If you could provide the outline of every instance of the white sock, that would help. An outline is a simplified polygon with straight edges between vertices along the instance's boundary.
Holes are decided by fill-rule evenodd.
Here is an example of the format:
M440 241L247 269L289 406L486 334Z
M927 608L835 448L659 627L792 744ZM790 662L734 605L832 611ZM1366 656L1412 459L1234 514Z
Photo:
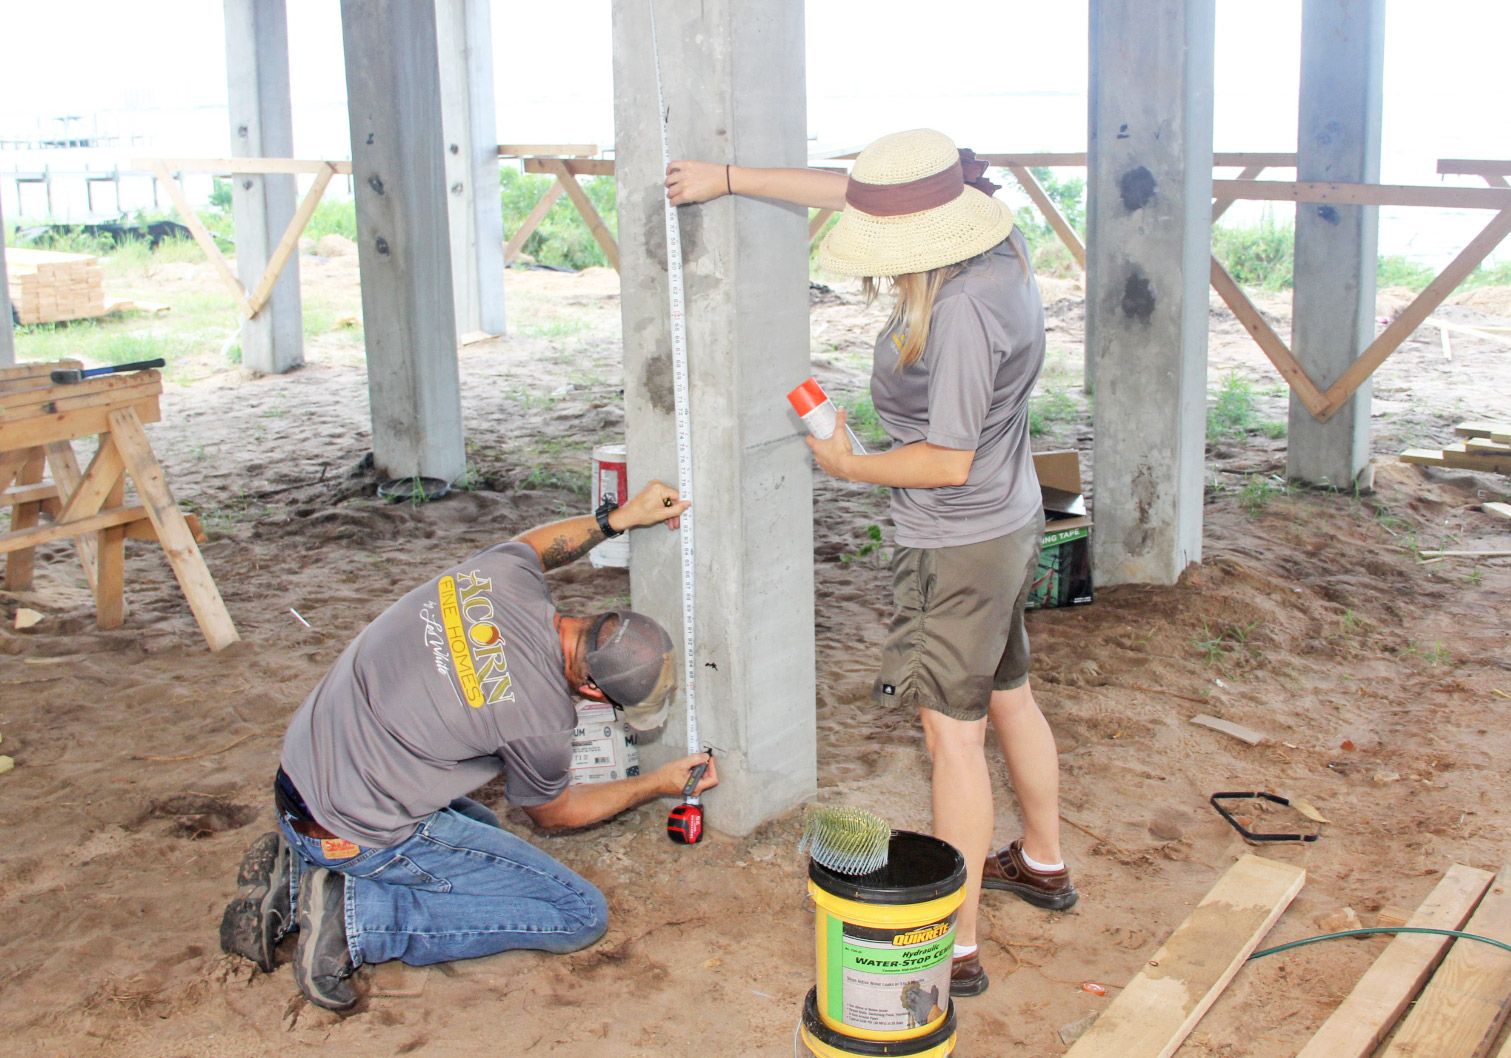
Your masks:
M965 958L976 953L979 946L974 944L967 946L956 944L953 947L953 958L958 959Z
M1032 858L1024 851L1020 848L1020 854L1026 866L1035 871L1041 873L1050 873L1060 871L1064 869L1065 865L1063 861L1052 865L1040 863Z

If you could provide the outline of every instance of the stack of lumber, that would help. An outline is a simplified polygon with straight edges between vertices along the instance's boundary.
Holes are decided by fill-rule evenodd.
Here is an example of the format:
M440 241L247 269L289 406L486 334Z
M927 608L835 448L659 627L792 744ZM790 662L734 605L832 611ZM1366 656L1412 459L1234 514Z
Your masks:
M1511 475L1511 423L1479 422L1463 422L1454 429L1465 441L1438 449L1408 449L1399 456L1403 462L1449 468L1475 470Z
M102 316L106 312L101 269L96 256L7 247L5 252L10 298L21 324L47 323Z

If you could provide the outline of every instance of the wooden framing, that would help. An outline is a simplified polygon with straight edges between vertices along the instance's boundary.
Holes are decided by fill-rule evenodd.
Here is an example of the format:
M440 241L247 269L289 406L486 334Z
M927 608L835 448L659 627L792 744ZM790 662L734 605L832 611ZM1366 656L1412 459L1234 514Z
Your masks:
M1446 954L1452 939L1434 934L1398 934L1299 1054L1296 1058L1367 1058L1390 1031ZM1406 923L1413 928L1461 929L1493 880L1491 873L1455 863Z
M1211 258L1211 285L1281 374L1304 407L1319 421L1327 421L1480 263L1511 231L1511 161L1440 160L1438 172L1481 176L1491 187L1477 188L1255 180L1267 167L1295 167L1295 155L1274 153L1215 153L1214 167L1240 166L1239 178L1213 180L1213 222L1237 200L1252 200L1328 204L1474 208L1498 211L1481 231L1324 392L1313 380L1218 260ZM978 154L992 165L1009 169L1081 267L1085 267L1085 246L1029 171L1029 166L1084 166L1085 154Z
M578 182L577 176L613 176L616 164L611 160L590 158L598 151L597 145L499 145L499 157L522 158L525 173L552 175L555 180L505 246L505 265L517 258L524 244L537 228L556 201L565 193L580 215L611 266L619 271L619 254L616 240Z
M190 159L135 159L131 165L152 172L162 185L196 241L231 292L243 317L249 319L255 317L267 303L275 283L290 258L297 250L298 242L333 176L352 174L350 161L305 160L274 158ZM315 174L315 180L296 211L253 290L247 291L188 201L176 176L185 172L226 174Z
M0 370L0 507L11 510L9 531L0 534L0 554L6 554L6 588L14 592L31 588L36 546L55 540L72 538L95 599L99 628L118 628L124 620L124 540L129 537L158 540L211 650L221 650L239 637L196 543L202 536L197 523L180 512L142 426L160 418L161 377L155 370L102 376L64 385L51 383L51 370L81 367L77 361L57 361ZM98 434L98 446L87 468L81 473L70 442ZM135 488L138 503L126 502L127 479ZM44 469L51 471L52 482L43 482Z

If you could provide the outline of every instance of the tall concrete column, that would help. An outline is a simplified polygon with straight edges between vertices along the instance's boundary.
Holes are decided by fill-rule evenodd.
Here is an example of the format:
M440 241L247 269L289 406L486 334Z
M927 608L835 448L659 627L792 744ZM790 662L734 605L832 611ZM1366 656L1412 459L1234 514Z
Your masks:
M1155 0L1138 4L1093 0L1090 9L1090 60L1086 350L1095 392L1093 561L1098 584L1173 583L1187 566L1201 558L1211 194L1214 0Z
M446 174L456 327L459 334L479 331L502 335L505 328L503 273L504 259L490 21L490 0L438 0L436 9Z
M0 211L0 368L15 364L15 354L12 310L8 290L8 275L5 257L5 239L6 229L2 211Z
M286 8L284 0L224 0L231 157L292 157L293 147ZM248 292L256 287L296 208L296 176L233 174L232 198L238 276ZM241 326L242 366L258 373L281 373L303 365L303 343L298 254L289 258L261 311Z
M399 478L420 475L454 482L465 472L455 325L452 315L434 308L453 304L443 150L435 9L432 0L342 0L341 6L352 151L363 312L375 464L380 476Z
M809 374L806 210L764 201L729 197L679 211L686 275L686 314L694 487L697 705L701 739L718 750L721 785L707 800L710 826L743 834L813 794L816 788L815 675L811 460L783 395ZM756 4L719 0L692 5L659 0L656 17L673 156L769 166L803 166L806 152L803 4L798 0ZM652 477L676 483L677 475L662 164L648 8L644 1L613 5L618 203L628 456L632 488ZM641 531L632 538L632 604L662 621L681 644L680 543L673 533ZM684 703L680 697L660 741L642 751L653 765L686 752Z
M1385 0L1306 0L1303 9L1297 167L1299 180L1373 184L1379 182L1384 46ZM1296 215L1292 347L1299 363L1324 391L1358 358L1375 336L1378 207L1298 203ZM1349 489L1369 461L1370 382L1366 382L1326 423L1319 423L1293 394L1289 402L1287 473L1291 479Z

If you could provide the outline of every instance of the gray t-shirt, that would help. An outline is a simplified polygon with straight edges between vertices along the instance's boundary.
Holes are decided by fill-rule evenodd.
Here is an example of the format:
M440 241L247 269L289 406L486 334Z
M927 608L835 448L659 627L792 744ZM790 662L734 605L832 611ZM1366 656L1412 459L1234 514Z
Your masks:
M1041 495L1031 456L1028 427L1028 398L1043 364L1045 349L1044 309L1021 234L1015 228L1007 240L969 262L962 273L943 284L936 298L923 357L899 371L899 347L890 325L876 342L870 393L879 419L897 446L923 441L942 447L976 452L967 482L959 486L891 489L891 509L897 544L910 547L958 546L988 540L1019 529L1035 518L1041 506Z
M564 657L553 619L555 612L538 556L528 545L513 542L487 549L402 597L357 636L295 714L284 740L281 763L317 821L337 835L366 847L385 847L404 840L425 817L504 772L509 801L526 807L552 801L567 785L576 712L564 672Z

